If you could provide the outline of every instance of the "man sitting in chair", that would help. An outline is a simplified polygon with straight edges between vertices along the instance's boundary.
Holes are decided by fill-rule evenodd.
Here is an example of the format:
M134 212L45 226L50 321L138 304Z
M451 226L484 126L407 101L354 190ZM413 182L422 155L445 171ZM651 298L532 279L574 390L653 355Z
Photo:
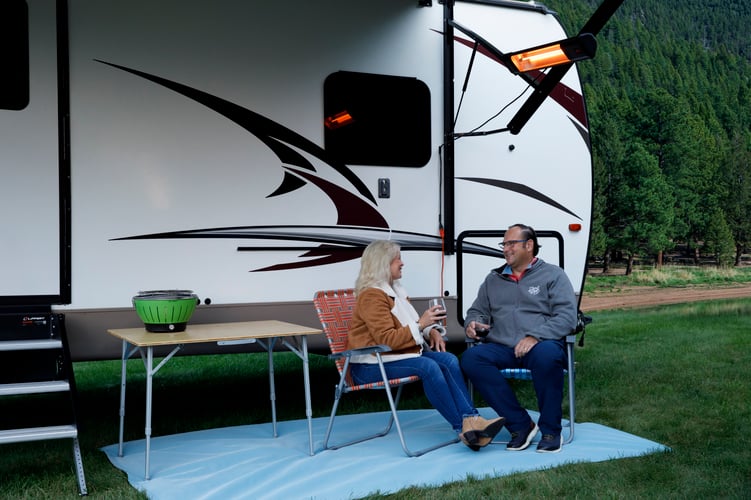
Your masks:
M506 262L503 266L490 272L480 287L476 298L467 313L466 334L470 339L481 340L477 333L483 326L490 330L483 342L466 351L461 358L462 369L485 400L498 414L506 418L505 425L512 435L506 450L519 451L528 447L539 430L543 434L536 451L552 453L559 452L562 446L561 429L564 370L566 363L565 337L577 326L577 303L571 282L561 268L536 257L539 247L536 234L530 226L516 224L509 227L501 244ZM540 414L539 422L535 423L520 403L500 370L508 368L525 368L531 370Z

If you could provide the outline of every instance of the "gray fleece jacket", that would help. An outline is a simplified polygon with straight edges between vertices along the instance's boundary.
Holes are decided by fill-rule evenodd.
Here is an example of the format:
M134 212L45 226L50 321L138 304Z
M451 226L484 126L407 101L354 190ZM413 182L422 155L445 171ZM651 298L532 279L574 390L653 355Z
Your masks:
M571 333L576 326L577 318L577 303L573 287L565 272L559 267L545 262L538 258L516 283L509 275L502 274L506 264L490 272L480 287L476 298L467 313L465 326L482 314L491 316L491 329L486 341L494 342L513 347L526 336L531 336L541 340L562 338Z

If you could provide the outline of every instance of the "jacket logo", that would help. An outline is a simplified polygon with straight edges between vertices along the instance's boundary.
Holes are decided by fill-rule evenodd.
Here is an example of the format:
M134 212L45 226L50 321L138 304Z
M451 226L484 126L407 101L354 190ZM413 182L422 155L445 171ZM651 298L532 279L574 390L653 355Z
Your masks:
M539 285L537 286L530 286L528 289L528 293L531 295L538 295L540 292L540 287Z

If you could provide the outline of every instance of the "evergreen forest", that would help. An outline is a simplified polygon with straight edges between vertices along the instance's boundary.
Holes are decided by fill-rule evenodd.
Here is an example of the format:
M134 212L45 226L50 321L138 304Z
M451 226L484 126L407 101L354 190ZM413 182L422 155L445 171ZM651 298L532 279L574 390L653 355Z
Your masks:
M590 257L606 270L617 260L625 263L629 275L635 261L663 263L667 258L693 264L708 262L724 266L739 266L751 246L751 39L748 27L751 22L751 3L747 0L625 0L597 37L598 47L595 59L578 63L588 108L594 163L594 202ZM544 0L545 5L556 11L569 35L576 34L603 0Z

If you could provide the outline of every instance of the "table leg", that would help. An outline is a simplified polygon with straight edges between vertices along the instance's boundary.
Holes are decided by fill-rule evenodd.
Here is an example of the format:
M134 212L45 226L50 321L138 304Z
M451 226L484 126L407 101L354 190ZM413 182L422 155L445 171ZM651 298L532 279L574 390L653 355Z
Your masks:
M309 452L312 457L314 454L313 443L312 420L311 396L309 367L309 361L307 343L307 336L302 335L302 342L303 354L302 358L304 375L304 382L306 405L306 414L308 423L309 445Z
M301 336L302 352L286 340L282 340L282 342L287 348L301 359L303 364L303 370L305 394L306 411L306 415L308 423L309 445L310 455L314 455L312 425L312 412L309 367L309 359L307 341L307 336Z
M277 424L276 408L275 379L274 374L273 351L275 339L273 338L269 340L267 345L269 378L270 390L270 398L272 410L272 421L273 437L278 437Z
M145 481L150 479L149 471L150 467L150 446L152 411L152 395L153 369L153 347L148 347L147 352L146 373L147 371L146 388L146 405L145 428Z
M128 343L124 339L122 342L122 353L120 399L119 420L119 433L118 456L123 458L124 425L125 407L126 381L126 365L128 357L127 350L128 352Z

